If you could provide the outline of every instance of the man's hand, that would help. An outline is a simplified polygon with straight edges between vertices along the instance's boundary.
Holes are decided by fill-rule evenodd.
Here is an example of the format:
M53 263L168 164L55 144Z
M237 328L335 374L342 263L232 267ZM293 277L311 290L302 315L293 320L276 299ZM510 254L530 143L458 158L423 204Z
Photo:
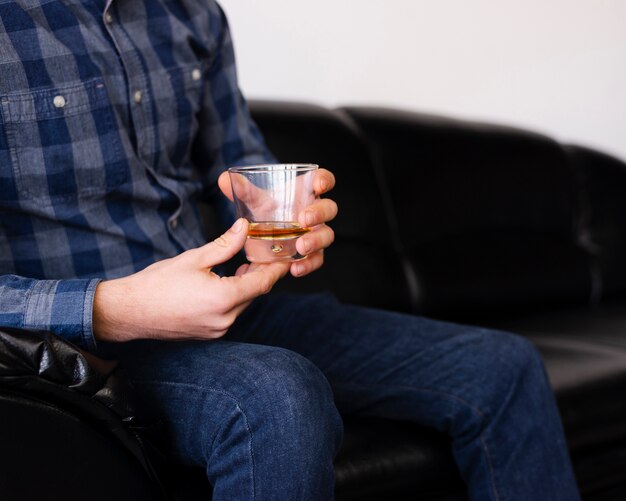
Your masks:
M160 261L133 275L100 283L97 288L94 301L93 326L95 339L106 341L126 341L143 338L162 339L214 339L223 335L253 299L268 292L277 281L289 271L289 263L253 264L242 265L233 277L220 277L212 272L211 268L228 260L240 251L245 242L247 234L247 222L241 218L222 236L200 248L190 250L170 259Z
M318 199L311 205L303 210L299 216L299 223L303 226L310 227L311 231L298 239L296 243L296 249L302 255L306 255L307 259L292 263L290 270L292 275L296 277L307 275L322 266L324 258L323 253L324 249L331 245L334 240L334 231L324 223L331 221L336 216L338 211L337 205L332 199ZM313 183L316 197L328 192L336 185L334 175L326 169L317 169ZM220 175L218 182L221 191L233 202L233 198L230 178L227 171Z

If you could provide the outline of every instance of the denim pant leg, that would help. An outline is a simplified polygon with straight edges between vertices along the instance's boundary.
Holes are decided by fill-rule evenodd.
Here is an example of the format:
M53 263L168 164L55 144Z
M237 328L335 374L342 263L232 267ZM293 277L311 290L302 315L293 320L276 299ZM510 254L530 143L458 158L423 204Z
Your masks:
M300 355L284 349L244 343L219 341L178 342L139 341L126 344L103 346L100 355L119 358L140 394L164 422L173 458L184 464L203 466L213 489L213 500L304 500L318 501L333 498L334 476L332 460L340 444L343 430L341 420L334 404L330 386L317 367Z
M513 334L429 320L424 318L338 304L331 296L286 296L276 295L258 300L227 335L228 339L280 346L302 354L319 367L331 383L340 413L408 420L446 432L451 436L454 456L473 500L575 500L579 497L556 404L539 355L529 342Z

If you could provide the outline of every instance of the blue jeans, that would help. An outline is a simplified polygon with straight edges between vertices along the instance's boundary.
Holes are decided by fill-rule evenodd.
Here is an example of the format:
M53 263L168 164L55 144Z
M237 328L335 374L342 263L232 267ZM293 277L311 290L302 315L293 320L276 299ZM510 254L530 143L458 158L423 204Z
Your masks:
M333 460L342 439L341 414L409 420L450 434L454 456L472 500L575 500L579 498L556 405L540 357L528 341L507 333L429 320L424 318L339 304L331 295L269 295L254 302L221 341L169 342L143 341L109 347L109 354L122 360L139 390L150 399L167 424L172 455L182 463L203 466L214 488L214 500L325 500L333 498Z

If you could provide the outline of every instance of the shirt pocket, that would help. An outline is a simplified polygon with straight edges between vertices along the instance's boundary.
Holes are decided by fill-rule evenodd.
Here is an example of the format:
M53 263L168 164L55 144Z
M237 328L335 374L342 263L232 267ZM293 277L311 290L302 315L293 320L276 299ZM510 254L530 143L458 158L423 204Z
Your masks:
M64 200L68 201L107 193L124 182L128 172L113 110L104 84L99 77L87 81L43 89L6 95L1 98L2 109L7 140L18 196L22 200L31 200L42 206L49 206Z

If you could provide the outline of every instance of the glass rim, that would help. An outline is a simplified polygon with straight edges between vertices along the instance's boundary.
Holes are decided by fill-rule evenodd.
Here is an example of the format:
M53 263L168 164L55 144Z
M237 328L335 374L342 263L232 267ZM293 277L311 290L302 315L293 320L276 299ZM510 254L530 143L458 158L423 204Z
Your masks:
M228 168L228 173L258 173L281 172L285 171L306 172L315 170L319 168L319 164L305 163L277 163L273 164L261 164L245 166L237 166Z

